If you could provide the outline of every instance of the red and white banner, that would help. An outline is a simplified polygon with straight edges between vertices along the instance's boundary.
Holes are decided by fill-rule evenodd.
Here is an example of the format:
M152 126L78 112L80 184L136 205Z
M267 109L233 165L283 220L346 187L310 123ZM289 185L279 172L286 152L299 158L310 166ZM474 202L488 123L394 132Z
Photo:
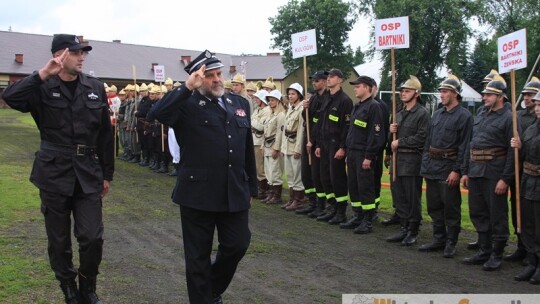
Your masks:
M307 31L296 33L291 35L292 43L292 51L293 59L317 54L317 50L316 35L315 28Z
M379 19L375 20L375 49L389 49L393 48L397 49L402 48L409 48L410 44L409 27L409 16L401 17L383 19Z
M527 50L526 29L523 29L498 38L498 55L499 73L505 73L510 71L519 69L527 67Z

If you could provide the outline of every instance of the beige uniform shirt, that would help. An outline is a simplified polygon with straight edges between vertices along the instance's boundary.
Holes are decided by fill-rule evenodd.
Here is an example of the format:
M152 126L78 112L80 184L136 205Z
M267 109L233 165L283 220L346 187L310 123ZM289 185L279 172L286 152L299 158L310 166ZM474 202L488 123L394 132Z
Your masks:
M292 155L295 153L301 154L302 149L303 129L304 131L303 124L304 120L301 114L303 109L302 103L297 101L297 104L288 108L285 119L282 137L281 148L281 152L287 155Z
M285 112L280 112L277 114L273 113L269 116L264 125L264 141L263 145L264 149L264 156L271 156L274 149L275 150L280 151L283 131L282 131L285 118Z
M259 146L263 144L264 140L264 124L272 114L270 106L267 106L263 108L256 108L251 118L252 133L253 139L253 143L255 146Z

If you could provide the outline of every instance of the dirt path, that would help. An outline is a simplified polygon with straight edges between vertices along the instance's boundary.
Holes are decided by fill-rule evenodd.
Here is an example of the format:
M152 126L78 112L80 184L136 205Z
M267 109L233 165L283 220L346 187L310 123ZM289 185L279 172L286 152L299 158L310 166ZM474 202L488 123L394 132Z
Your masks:
M372 234L362 236L282 210L276 206L266 206L254 200L250 221L253 237L248 253L241 263L232 284L224 295L224 303L341 303L341 294L349 293L539 293L540 287L514 281L513 277L522 267L516 263L504 263L502 270L490 273L482 271L480 266L467 266L460 263L461 259L473 253L464 248L466 242L475 237L470 233L463 233L455 259L443 259L440 253L419 253L416 246L407 248L385 242L385 238L396 231L395 227L385 228L378 224ZM153 173L148 169L118 161L113 188L104 203L105 231L105 250L98 283L99 294L105 303L187 303L181 229L178 207L169 201L174 178ZM25 250L31 258L46 259L46 242L43 221L36 209L36 220L15 223L8 231L9 236L24 239ZM62 296L51 275L51 284L27 290L24 303L62 303ZM421 231L420 243L430 240L431 228L424 224ZM513 244L506 251L515 249ZM32 157L32 152L24 157Z

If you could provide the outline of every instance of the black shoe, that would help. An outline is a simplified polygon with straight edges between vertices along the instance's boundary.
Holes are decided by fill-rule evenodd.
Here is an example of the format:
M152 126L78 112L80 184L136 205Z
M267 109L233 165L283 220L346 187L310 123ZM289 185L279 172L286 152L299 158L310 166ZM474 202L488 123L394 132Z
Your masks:
M493 252L490 257L483 265L483 270L486 271L493 271L497 270L501 267L502 263L502 255L495 254L495 252Z
M483 264L489 260L491 254L481 249L479 249L476 254L470 257L465 258L462 262L465 264L470 265L478 265Z
M339 212L337 212L328 222L328 224L333 225L337 225L343 223L347 220L346 215Z
M471 242L467 244L467 249L470 250L478 250L480 248L479 245L478 241L473 241L475 242Z
M81 296L82 300L81 304L102 304L96 293L96 278L85 278L80 275L79 278L79 289Z
M74 280L71 280L67 281L62 281L60 285L61 288L63 292L66 304L77 304L82 303L79 291L77 288L77 284Z
M356 214L354 214L348 221L340 224L340 228L343 229L354 229L360 225L362 220L362 217Z
M520 248L518 247L512 254L506 255L504 256L503 260L506 261L521 261L526 257L527 253L525 249L524 248Z
M361 224L352 231L356 234L366 234L371 233L373 229L372 222L371 220L362 219Z
M401 225L400 230L398 233L391 236L385 239L388 242L396 243L404 241L403 240L407 235L407 228L402 226Z
M431 243L426 244L422 245L418 248L418 250L424 252L439 251L445 249L446 244L443 241L434 239Z
M217 296L219 297L215 297L213 300L213 304L223 304L223 301L221 296Z
M527 264L523 270L517 275L513 278L517 281L529 281L533 276L536 270L536 266L535 265Z
M323 221L327 222L334 217L336 213L336 209L331 205L328 205L325 211L321 216L317 217L317 221Z
M455 256L456 252L456 246L457 242L452 240L448 239L445 246L443 253L443 257L447 258L451 258Z
M394 211L394 214L388 219L382 221L381 223L383 226L387 226L399 224L400 223L400 219L398 215Z
M310 204L302 208L295 210L295 213L298 214L302 215L311 213L311 212L315 211L316 207L316 205L311 203Z
M409 231L406 236L401 242L401 245L405 246L409 246L413 245L417 243L417 240L418 232L413 232Z

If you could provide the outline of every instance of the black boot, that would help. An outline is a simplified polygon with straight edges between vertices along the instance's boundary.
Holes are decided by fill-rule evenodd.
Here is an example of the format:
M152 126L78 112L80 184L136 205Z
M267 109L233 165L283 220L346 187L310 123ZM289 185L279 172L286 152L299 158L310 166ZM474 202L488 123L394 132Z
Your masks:
M363 211L363 216L360 225L352 231L356 234L364 234L371 233L373 229L372 225L374 214L375 216L375 209L370 209L372 210Z
M395 243L404 241L402 240L407 236L408 228L408 221L405 219L400 219L400 229L398 233L391 236L386 239L387 242L395 242Z
M70 304L77 304L82 303L81 300L80 294L77 288L77 284L76 284L75 280L69 280L67 281L61 281L60 286L63 292L65 300L65 303Z
M382 221L381 223L383 226L387 226L399 224L400 223L400 219L395 210L393 214L389 219L387 219Z
M526 260L526 265L520 273L513 278L517 281L529 281L533 276L536 270L538 263L536 255L533 253L528 253L525 260Z
M102 304L102 303L99 299L96 293L96 279L95 277L91 278L89 277L85 278L81 275L79 273L79 290L81 295L82 301L83 304Z
M336 204L337 206L337 202L333 199L329 199L331 200L327 201L327 206L324 213L321 216L317 217L317 221L323 221L327 222L328 221L334 217L337 211Z
M484 263L489 260L492 250L491 235L485 232L481 232L483 233L478 233L478 240L479 248L477 252L473 256L463 259L463 264L474 265L479 265Z
M173 165L174 169L169 173L169 176L176 176L178 175L179 163L173 163Z
M317 203L317 201L315 193L309 193L307 195L309 203L308 205L295 211L296 214L308 214L312 212L316 209Z
M486 271L491 271L498 270L501 266L503 257L504 249L507 245L506 241L494 241L493 244L493 250L488 261L487 262L483 264L483 270Z
M338 202L337 205L337 210L335 216L328 221L329 224L332 225L337 225L346 221L347 220L346 216L347 202Z
M401 244L405 246L410 246L414 244L416 244L419 230L420 222L409 222L408 230L407 233L406 237L402 240Z
M169 169L168 171L168 164L164 163L166 162L161 162L160 166L156 171L156 173L168 173Z
M433 228L433 238L432 242L427 244L421 245L418 249L418 250L423 252L436 251L442 250L445 248L447 236L446 229L447 228L443 225L435 225L434 223Z
M536 285L539 285L540 283L540 263L537 263L537 266L534 273L532 277L530 278L529 283ZM537 253L536 256L536 260L539 261L540 261L540 254Z
M139 163L140 161L140 154L134 154L132 158L133 159L131 159L127 162L132 163Z
M361 207L352 207L353 212L353 216L346 222L340 224L340 228L343 229L354 229L360 225L362 221L363 216Z
M317 197L317 202L316 209L312 212L307 214L311 218L316 218L324 214L326 205L326 198L324 197Z
M471 242L467 244L467 249L470 250L478 250L480 247L478 239L475 241Z
M504 261L521 261L526 257L527 253L526 249L521 240L520 234L518 234L517 237L518 241L517 243L517 247L516 251L511 254L507 255L504 256Z
M448 227L448 231L447 233L448 235L443 253L443 257L448 258L452 258L456 253L456 247L458 238L461 228L459 227Z

